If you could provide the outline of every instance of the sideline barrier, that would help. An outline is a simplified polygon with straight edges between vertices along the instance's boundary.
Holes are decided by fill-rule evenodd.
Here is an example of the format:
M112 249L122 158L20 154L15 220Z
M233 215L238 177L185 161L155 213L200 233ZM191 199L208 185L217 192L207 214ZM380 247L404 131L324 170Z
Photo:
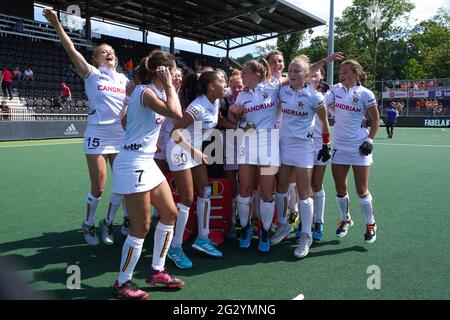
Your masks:
M54 120L50 121L43 120L39 121L0 121L0 141L23 140L33 140L55 138L66 138L83 137L87 124L87 120Z
M426 128L435 127L446 128L450 127L450 117L398 117L395 126L398 127L428 127ZM382 121L383 121L382 125L384 125L387 120L387 117L382 117Z

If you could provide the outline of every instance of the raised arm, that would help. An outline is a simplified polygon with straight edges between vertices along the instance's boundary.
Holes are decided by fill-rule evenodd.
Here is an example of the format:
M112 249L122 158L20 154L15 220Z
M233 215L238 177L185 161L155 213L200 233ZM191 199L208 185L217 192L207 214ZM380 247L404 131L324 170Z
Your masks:
M312 73L318 70L326 64L327 64L333 61L343 60L345 57L344 53L340 52L336 52L310 65L310 73Z
M76 49L73 43L67 34L64 30L60 22L59 22L55 12L49 8L45 8L43 11L43 14L48 21L52 24L61 41L64 48L79 74L84 77L90 72L91 66L86 60Z
M149 108L161 115L177 120L182 118L181 106L179 101L178 96L172 83L172 78L169 71L167 67L158 67L157 74L158 78L162 83L167 97L167 101L162 100L151 90L146 90L144 93L143 102L144 106Z

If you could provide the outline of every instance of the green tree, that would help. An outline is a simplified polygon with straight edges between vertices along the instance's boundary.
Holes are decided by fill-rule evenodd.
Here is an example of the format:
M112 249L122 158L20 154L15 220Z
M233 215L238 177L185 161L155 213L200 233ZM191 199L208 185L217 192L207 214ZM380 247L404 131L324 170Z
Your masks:
M282 52L284 59L286 63L286 69L287 69L289 62L293 60L299 53L300 46L302 42L306 39L306 31L298 31L300 32L295 32L288 35L282 35L277 38L277 46L278 50Z
M243 66L247 61L254 59L254 56L250 53L247 54L241 57L235 59L239 64Z
M380 43L383 41L388 41L393 39L403 31L399 25L402 21L406 21L407 14L414 8L414 4L408 0L380 0L376 1L370 0L354 0L352 5L344 10L341 18L336 18L336 32L337 36L340 40L350 42L349 50L343 50L348 57L355 58L370 68L366 69L373 79L377 79L377 68Z
M445 8L440 8L435 16L428 20L420 22L413 30L410 40L414 49L417 53L417 59L423 65L424 77L430 78L439 77L449 77L450 73L450 10Z
M404 67L402 71L402 78L405 79L421 79L425 78L425 74L423 66L414 58L410 58Z

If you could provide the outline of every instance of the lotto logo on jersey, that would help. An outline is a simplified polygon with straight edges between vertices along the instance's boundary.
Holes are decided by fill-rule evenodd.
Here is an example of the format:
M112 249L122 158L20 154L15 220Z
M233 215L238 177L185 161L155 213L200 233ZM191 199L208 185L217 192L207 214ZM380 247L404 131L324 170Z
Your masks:
M142 146L141 144L133 143L134 144L123 145L123 149L126 150L138 150L143 147Z
M355 105L358 105L359 99L359 97L355 97L357 96L353 97L353 101L351 102Z
M269 99L270 95L268 93L264 92L263 91L263 95L262 93L264 99L266 100Z
M304 107L304 103L300 101L298 104L298 108L303 109Z

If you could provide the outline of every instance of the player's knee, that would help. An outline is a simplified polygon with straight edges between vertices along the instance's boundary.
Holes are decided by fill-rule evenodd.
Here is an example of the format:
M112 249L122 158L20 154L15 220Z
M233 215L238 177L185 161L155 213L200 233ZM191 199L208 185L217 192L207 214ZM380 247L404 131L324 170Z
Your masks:
M243 197L249 197L252 193L253 190L252 189L248 187L243 187L241 184L240 189L240 196Z
M365 198L370 195L370 192L366 189L366 190L362 192L358 191L358 193L357 191L359 198L363 199L361 198Z
M191 207L194 201L194 195L192 194L188 195L185 195L180 197L180 203L188 207Z
M136 223L130 224L130 235L134 237L140 238L142 239L146 237L150 229L150 221L144 221L146 222Z
M201 198L206 199L210 199L212 191L211 187L208 185L204 187L203 190L201 190L198 194Z
M104 188L102 189L93 189L91 192L92 195L97 198L100 198L101 196L104 192Z

